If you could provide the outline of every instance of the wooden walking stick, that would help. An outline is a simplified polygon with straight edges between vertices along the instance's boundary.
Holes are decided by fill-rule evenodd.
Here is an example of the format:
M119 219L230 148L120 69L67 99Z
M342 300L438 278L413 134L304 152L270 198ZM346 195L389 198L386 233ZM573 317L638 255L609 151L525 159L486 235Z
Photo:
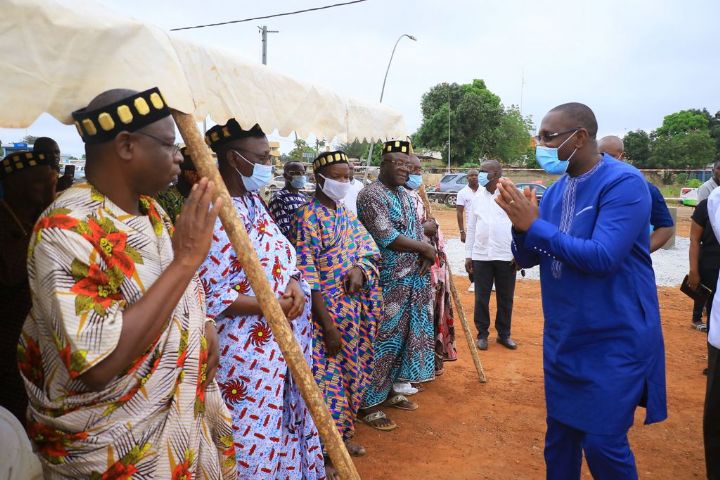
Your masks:
M294 380L297 384L317 427L324 446L327 450L335 468L343 479L352 480L360 480L359 475L331 416L310 369L295 339L288 322L271 288L248 236L234 208L228 191L220 175L213 158L191 115L173 111L173 116L192 158L194 164L201 176L213 181L223 202L219 215L229 239L244 270L261 307L263 313L279 346Z
M474 338L468 324L461 301L454 283L452 271L450 263L446 260L446 265L449 275L449 282L452 298L459 316L468 345L472 359L478 374L480 383L486 383L487 379L476 348ZM418 191L422 200L428 215L432 214L430 203L423 184Z

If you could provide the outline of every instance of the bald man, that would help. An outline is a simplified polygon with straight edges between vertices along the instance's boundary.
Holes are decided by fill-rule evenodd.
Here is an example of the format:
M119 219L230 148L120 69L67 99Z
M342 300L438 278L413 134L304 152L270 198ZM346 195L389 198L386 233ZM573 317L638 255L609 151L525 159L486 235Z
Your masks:
M510 220L505 212L500 208L495 200L499 194L497 186L502 174L501 164L495 160L486 160L481 165L478 177L479 189L469 207L468 217L465 269L472 276L475 287L474 321L478 332L476 347L481 350L487 350L490 324L489 304L493 283L496 291L496 307L495 328L497 332L497 343L514 351L518 345L511 339L511 323L516 277L516 272L511 245L512 241Z
M657 293L650 255L648 222L651 204L646 181L637 169L606 154L599 154L596 141L597 122L591 109L581 103L568 103L553 108L541 121L535 158L546 172L561 176L547 191L539 208L534 194L528 188L522 193L507 179L500 179L498 203L507 213L512 223L513 250L516 261L523 269L539 265L544 316L543 357L547 413L545 452L548 479L580 479L583 452L594 479L637 479L636 465L627 437L637 406L646 406L645 424L658 422L667 418L664 351Z
M648 187L652 202L650 221L651 232L650 241L650 252L652 253L660 248L668 242L673 236L675 229L674 223L662 194L656 186L648 181ZM607 154L618 160L624 161L624 144L622 139L616 136L606 136L598 141L598 152Z

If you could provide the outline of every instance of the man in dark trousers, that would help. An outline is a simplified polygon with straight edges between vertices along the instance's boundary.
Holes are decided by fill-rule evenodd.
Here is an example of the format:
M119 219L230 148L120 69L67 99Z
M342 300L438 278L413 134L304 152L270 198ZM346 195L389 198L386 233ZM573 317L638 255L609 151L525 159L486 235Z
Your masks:
M497 342L509 349L514 350L517 346L510 336L516 273L512 250L511 222L507 215L495 201L499 194L497 186L503 172L500 163L495 160L489 160L482 163L478 177L479 188L469 207L465 264L467 272L473 275L475 287L475 300L474 319L478 332L477 347L481 350L487 350L490 322L489 303L491 290L494 282L496 291L497 307L495 326L498 334Z

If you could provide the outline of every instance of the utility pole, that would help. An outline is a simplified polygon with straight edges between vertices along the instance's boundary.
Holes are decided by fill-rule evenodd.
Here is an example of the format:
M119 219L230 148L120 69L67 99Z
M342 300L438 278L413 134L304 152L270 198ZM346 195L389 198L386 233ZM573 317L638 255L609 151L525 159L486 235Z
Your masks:
M451 105L450 101L451 97L451 90L452 89L448 88L448 162L447 170L449 174L451 167L451 155L450 151L451 145L451 110L450 112ZM451 87L450 86L449 82L447 87Z
M267 66L267 39L268 41L267 34L270 33L279 33L279 31L268 30L266 25L261 27L259 25L258 28L261 34L262 42L262 64Z

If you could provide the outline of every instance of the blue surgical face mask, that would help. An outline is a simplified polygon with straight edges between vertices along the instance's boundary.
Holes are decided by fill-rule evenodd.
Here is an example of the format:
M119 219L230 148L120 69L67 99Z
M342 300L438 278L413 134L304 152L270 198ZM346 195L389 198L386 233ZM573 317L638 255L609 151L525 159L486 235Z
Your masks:
M560 160L558 156L558 150L577 133L577 129L573 134L566 139L560 146L555 148L538 145L536 147L536 160L543 169L548 173L554 175L561 175L565 173L569 165L569 161L573 157L577 150L576 148L573 152L566 160Z
M249 177L244 176L236 167L233 167L241 177L245 189L250 192L256 192L268 184L272 177L272 165L264 165L251 162L248 160L241 154L235 150L235 151L244 161L253 166L253 171L251 176Z
M296 175L292 177L290 184L292 188L297 189L299 190L304 188L306 184L307 180L307 176L305 175Z
M486 172L479 172L478 175L478 182L481 187L485 187L490 181L489 178L489 174Z
M408 179L406 183L405 184L406 187L412 190L417 190L422 184L422 175L418 174L410 174Z

